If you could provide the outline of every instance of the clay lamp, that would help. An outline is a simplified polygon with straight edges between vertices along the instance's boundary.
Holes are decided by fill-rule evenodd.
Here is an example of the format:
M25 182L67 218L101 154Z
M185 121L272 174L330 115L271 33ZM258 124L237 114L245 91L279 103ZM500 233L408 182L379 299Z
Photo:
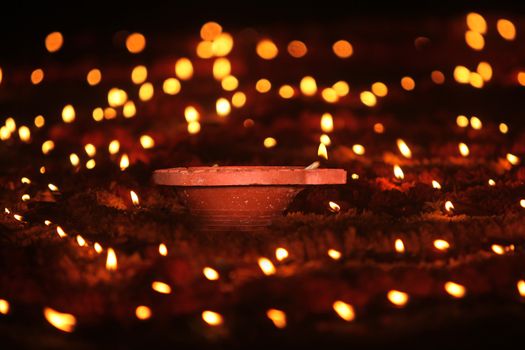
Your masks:
M262 229L272 223L275 218L281 216L296 195L308 186L342 184L346 183L346 171L342 169L313 169L298 167L274 166L216 166L214 167L201 167L175 168L156 170L153 175L153 179L156 184L168 186L174 186L179 198L199 225L200 229L208 231L227 231L231 230L252 231Z

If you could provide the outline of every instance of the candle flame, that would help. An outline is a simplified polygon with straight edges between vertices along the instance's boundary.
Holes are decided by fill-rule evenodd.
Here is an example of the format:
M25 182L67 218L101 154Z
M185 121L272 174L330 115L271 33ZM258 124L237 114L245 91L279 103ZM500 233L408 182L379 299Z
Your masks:
M66 237L67 235L65 231L59 226L57 226L56 229L56 231L60 238Z
M152 315L152 312L150 308L146 306L142 305L140 305L135 309L135 313L136 317L140 320L145 320L149 319Z
M333 118L331 114L329 113L324 113L321 118L321 123L320 121L322 131L325 133L329 133L333 131L334 127L333 122Z
M444 284L444 288L446 292L450 295L455 298L461 298L465 296L466 292L466 288L462 285L454 282L449 281Z
M162 256L166 256L168 255L168 251L167 247L164 243L160 243L162 244L159 244L158 250L160 255Z
M55 192L59 191L59 188L55 185L51 183L50 184L49 182L48 187L51 191Z
M130 195L132 202L135 206L139 206L139 198L135 191L131 190L130 193Z
M393 169L395 178L399 179L400 180L404 179L404 173L400 166L398 165L394 165Z
M275 255L277 260L280 261L282 261L288 257L289 255L288 251L285 248L279 247L275 250Z
M491 186L495 186L496 184L496 183L493 179L489 179L488 181L488 185Z
M339 205L336 203L332 201L329 201L329 207L330 211L331 211L335 213L336 213L340 212L341 209Z
M339 317L348 322L349 322L355 319L355 312L353 306L340 300L338 300L334 302L332 306L334 311L336 312Z
M129 167L129 158L127 154L123 154L121 157L119 165L121 170L123 171L127 168Z
M438 181L434 180L432 180L432 187L435 189L440 189L442 188L440 183Z
M207 310L202 312L202 318L208 325L213 326L218 326L222 324L223 322L223 316L218 313L213 311Z
M506 156L506 158L510 164L515 165L519 164L520 160L516 155L509 153L507 153Z
M100 254L103 250L102 246L97 242L94 243L94 248L97 253Z
M363 145L359 144L354 144L352 147L352 151L357 155L364 155L365 153L365 147Z
M8 301L4 299L0 299L0 314L4 314L4 315L8 314L10 309L10 305Z
M268 318L272 321L275 326L276 327L281 329L286 327L286 315L283 311L276 309L269 309L266 314Z
M111 154L115 154L119 152L120 148L120 142L117 140L112 140L109 144L108 148L108 152Z
M407 293L397 290L391 290L387 293L387 297L390 302L395 305L399 307L403 307L404 306L408 303L409 299L409 295Z
M513 244L505 246L504 246L497 244L493 244L491 245L491 249L495 254L499 255L503 255L509 252L511 252L515 250L515 246Z
M328 152L326 147L325 144L321 143L320 142L318 149L317 155L320 157L325 159L328 160Z
M23 220L23 216L22 216L18 214L14 214L13 216L15 220L16 219L18 221L22 222Z
M164 294L170 294L172 290L171 291L171 287L167 284L163 282L158 281L154 281L151 286L153 290L159 293Z
M517 283L517 288L519 293L521 297L525 297L525 280L519 280Z
M525 199L521 199L520 202L520 206L524 208L525 208Z
M327 252L328 256L334 260L338 260L342 257L342 253L340 251L333 249L329 249Z
M86 241L85 240L81 235L77 235L76 238L77 242L80 247L83 247L87 245Z
M214 269L210 267L206 267L203 269L203 273L205 277L209 280L210 280L214 281L219 279L219 273Z
M276 273L276 270L274 264L268 259L264 257L262 257L258 259L258 263L260 268L264 274L268 276Z
M469 155L470 151L468 146L464 143L459 143L458 148L460 153L463 157L467 157Z
M404 157L409 159L412 157L412 153L410 149L403 139L397 139L396 141L398 149L399 149L401 153Z
M109 247L107 250L106 269L109 271L116 271L117 269L118 264L117 263L117 257L115 252L113 248Z
M455 208L451 201L446 201L445 204L445 208L447 212L453 212L451 211L455 209Z
M59 312L51 308L47 307L44 310L44 315L47 321L56 328L65 332L71 332L74 330L76 323L76 318L72 314L64 313Z
M450 248L450 244L446 240L440 239L436 239L438 240L434 240L433 244L435 248L441 251L444 251L449 249Z
M404 242L400 239L396 239L395 242L395 249L397 253L404 253L405 251L405 247Z

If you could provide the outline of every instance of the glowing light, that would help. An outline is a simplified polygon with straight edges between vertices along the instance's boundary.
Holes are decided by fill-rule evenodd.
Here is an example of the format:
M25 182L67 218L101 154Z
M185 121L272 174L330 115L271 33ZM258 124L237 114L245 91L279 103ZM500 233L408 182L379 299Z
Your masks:
M484 81L482 77L479 73L475 72L471 72L469 76L469 82L472 87L478 88L482 88L484 85Z
M267 93L271 88L271 83L269 80L265 79L259 79L256 83L255 87L258 92L261 93Z
M394 244L395 250L398 253L404 253L405 251L405 247L404 242L400 239L396 239Z
M70 104L69 104L65 106L62 111L62 118L65 123L70 123L74 121L76 116L74 107Z
M283 261L284 259L288 258L289 254L287 250L285 248L279 247L275 250L275 255L277 260L279 261Z
M497 30L500 35L500 36L506 40L511 41L515 39L516 35L516 29L513 23L510 21L506 19L499 19L497 22Z
M130 161L129 163L129 158L127 154L123 154L121 157L119 165L122 172L123 171L129 167Z
M487 62L483 62L480 62L477 67L477 73L479 73L483 80L483 81L487 82L491 80L493 73L493 71L491 65Z
M313 77L309 76L306 76L301 79L300 84L300 89L303 95L308 96L312 96L316 94L317 90L317 85L316 81Z
M256 49L257 55L262 58L266 60L271 60L275 58L278 54L278 49L274 42L269 39L263 39L257 44Z
M451 212L455 209L454 206L451 201L446 201L445 204L445 209L447 212Z
M231 65L230 61L226 58L219 58L214 61L213 68L213 75L216 80L221 80L227 76L231 74Z
M273 322L274 326L281 329L286 327L286 315L283 311L276 309L269 309L266 314L269 319Z
M295 58L300 58L306 55L308 50L307 51L307 47L304 42L297 40L293 40L288 44L287 49L287 50L290 55L291 56Z
M143 51L146 45L146 38L140 33L131 33L126 39L126 47L129 52L135 54L139 53Z
M520 202L520 206L524 208L525 208L525 199L521 199Z
M107 249L106 268L109 271L116 271L118 266L116 253L115 253L114 249L110 247L110 248Z
M327 146L331 145L331 140L329 136L325 134L322 134L320 137L320 142L325 145Z
M96 153L96 147L92 144L89 143L85 145L84 149L87 155L91 157L93 157Z
M5 125L7 128L11 133L15 131L16 129L16 123L14 119L15 118L10 117L6 119L5 124Z
M234 93L232 97L232 105L237 108L240 108L244 106L246 102L246 96L243 92L239 91L238 91Z
M403 139L397 139L396 141L398 149L399 149L401 153L404 157L409 159L412 157L412 153L410 149Z
M216 102L216 111L219 116L223 117L228 115L231 111L231 106L229 101L225 98L219 98Z
M221 25L215 22L210 21L206 23L201 27L200 31L200 35L202 39L208 41L212 41L216 39L222 32L222 28Z
M334 260L338 260L341 259L342 255L343 254L339 251L335 249L329 249L327 252L328 256Z
M108 103L111 107L117 107L121 106L126 102L128 97L126 92L124 90L117 88L111 88L108 93L107 95L107 99Z
M59 191L59 188L55 185L51 183L50 184L49 182L48 187L51 191L55 192Z
M45 307L43 313L44 311L44 316L48 322L56 328L62 331L69 333L73 331L76 325L76 318L72 314L64 313L60 312L48 307Z
M212 42L208 41L202 41L200 42L199 42L196 48L196 52L197 56L201 58L206 59L213 57L214 53L213 52L213 46Z
M143 65L139 65L139 66L134 67L131 74L131 79L134 84L141 84L145 82L147 78L148 74L147 68Z
M57 226L56 231L60 238L63 238L67 236L66 232L59 226Z
M485 34L487 30L487 24L485 20L481 15L477 13L472 12L467 14L466 18L466 22L469 29L476 32L483 34Z
M469 120L466 116L462 115L458 115L456 119L456 123L459 127L464 128L468 126L469 124Z
M453 282L449 281L444 284L444 288L446 292L450 295L455 298L463 298L466 294L466 289L463 285Z
M87 245L87 244L85 240L81 235L77 235L76 238L77 244L81 247L83 247Z
M193 66L191 61L187 58L182 58L178 59L175 64L175 73L178 78L182 80L187 80L192 78L193 74Z
M192 134L196 134L200 132L201 128L201 126L199 122L196 121L188 123L187 127L188 133Z
M237 78L235 76L231 75L229 75L222 79L221 84L222 88L226 91L233 91L236 89L237 89L239 83Z
M134 102L130 100L125 103L123 109L123 116L126 118L131 118L135 116L136 112L136 107Z
M450 248L450 244L445 240L441 239L438 239L434 240L433 244L436 249L442 251L448 250Z
M96 161L93 159L89 159L86 163L85 165L88 170L89 170L93 169L96 165Z
M473 129L478 130L482 128L482 123L480 119L475 116L472 116L470 119L470 124Z
M29 128L26 126L21 126L18 130L18 132L20 140L26 143L30 142L31 137L31 133Z
M339 99L339 97L335 90L332 88L324 88L321 93L322 98L327 102L330 103L334 103L338 101Z
M102 74L100 70L95 68L89 71L86 77L87 82L90 86L94 86L100 83L100 82L102 78Z
M210 267L206 267L203 269L203 273L206 279L214 281L219 279L219 273L214 269Z
M318 151L317 153L318 157L324 158L324 159L328 160L328 152L326 147L324 143L320 143L319 148L318 146Z
M401 79L401 85L403 89L407 91L411 91L414 90L415 86L415 81L410 77L406 76Z
M136 206L138 206L140 203L139 198L136 192L132 190L130 192L130 196L133 204Z
M438 70L435 70L431 72L431 80L436 84L443 84L445 81L445 76L442 72Z
M278 92L281 97L285 99L289 99L293 97L295 92L294 91L293 87L289 85L284 85L280 87Z
M162 256L166 256L168 255L168 251L167 247L164 243L160 243L162 244L159 244L158 250L160 255Z
M113 140L109 143L108 148L108 152L111 154L116 154L119 152L120 148L120 142L117 140Z
M405 306L408 302L409 300L409 296L407 293L397 290L391 290L387 293L387 297L390 302L396 306L401 307Z
M139 89L139 99L142 101L149 101L154 95L154 88L152 84L148 82L142 84Z
M352 179L354 180L358 180L359 179L359 175L355 173L354 172L351 176Z
M30 179L26 177L22 177L21 179L21 183L26 184L31 184L31 180Z
M212 311L206 310L207 311L203 311L201 316L205 323L206 322L208 325L213 326L218 326L222 324L223 322L223 316L218 313Z
M434 180L432 180L432 187L435 189L440 189L442 188L440 183L438 181Z
M69 157L71 164L75 167L79 165L80 161L80 159L77 154L73 153L69 155Z
M263 144L265 148L272 148L276 146L277 144L277 140L275 138L271 137L268 137L264 139Z
M40 128L44 126L45 124L45 118L41 115L39 115L35 117L34 121L34 125L38 128Z
M455 67L453 74L454 78L458 83L465 84L469 83L470 77L470 71L467 67L459 65Z
M104 111L102 108L98 107L92 111L92 116L94 120L98 122L103 120L104 116Z
M470 153L469 148L465 143L460 143L459 142L458 147L460 153L463 157L467 157L469 154Z
M104 112L104 117L109 120L112 119L116 118L117 114L117 110L111 107L106 107L103 112Z
M343 81L337 81L332 87L333 89L336 93L338 97L343 97L349 94L350 88L347 82Z
M516 155L509 153L508 154L507 152L506 157L507 160L510 164L515 165L519 164L520 160Z
M10 305L8 301L4 299L0 299L0 314L1 314L5 315L9 313L10 307Z
M489 179L488 181L488 185L491 186L495 186L496 184L496 183L493 179Z
M52 53L53 52L57 52L62 47L64 39L63 38L62 34L59 32L53 32L49 34L48 34L45 39L45 46L47 50L48 51Z
M41 83L43 81L44 77L44 71L41 69L36 69L31 73L31 77L30 77L32 84L37 85Z
M518 82L521 86L525 86L525 72L518 72L517 76L517 80Z
M340 206L336 203L332 201L329 201L329 207L330 211L335 212L333 213L337 213L341 210Z
M159 281L154 281L151 286L153 290L159 293L164 294L170 294L172 290L171 291L171 287L167 284L163 282Z
M499 126L499 131L503 134L504 134L508 133L509 129L509 127L504 123L500 123Z
M517 283L517 288L519 293L521 297L525 297L525 280L519 280Z
M233 47L234 42L233 41L233 37L228 33L223 32L212 42L211 50L215 56L225 56L229 54Z
M4 141L9 139L11 137L11 133L7 127L5 126L1 126L0 129L0 140Z
M339 300L336 300L332 305L333 310L336 312L339 317L348 322L353 321L355 318L355 311L353 306L349 304Z
M383 97L387 95L388 93L388 89L386 85L384 83L380 82L375 82L377 83L373 83L371 87L372 93L379 97Z
M373 127L375 133L381 134L385 132L384 131L385 129L383 124L381 123L375 123Z
M485 41L483 37L480 33L473 31L467 31L465 34L465 40L468 46L474 50L479 51L483 49L485 44Z
M369 107L372 107L376 105L377 103L377 99L375 95L372 92L368 91L364 91L360 93L360 99L363 104Z
M353 48L351 44L348 41L344 40L339 40L333 44L332 49L335 55L340 58L347 58L353 55Z
M100 254L103 250L102 246L97 242L94 243L94 248L97 253Z
M18 214L14 214L13 216L15 220L22 222L23 220L23 216L22 216Z
M324 113L321 118L320 124L323 132L328 133L332 132L334 128L333 119L332 115L329 113Z
M145 149L150 149L154 147L155 146L155 142L153 138L149 135L142 135L140 138L140 142L141 146Z
M515 250L515 246L512 244L507 246L503 246L498 244L492 244L491 247L491 249L495 254L499 255L503 255L509 252L511 252Z
M150 308L146 306L142 305L139 305L135 310L135 314L138 320L146 320L152 317L152 312Z
M393 170L395 178L400 180L404 179L404 173L400 166L398 165L394 165Z
M276 273L276 270L274 265L269 259L262 257L258 259L258 264L263 273L268 276Z
M200 115L198 111L195 107L191 106L187 106L184 111L185 120L189 123L191 122L198 121L200 117Z
M24 201L25 203L25 201L29 201L30 199L30 195L28 194L23 194L21 198L23 202Z

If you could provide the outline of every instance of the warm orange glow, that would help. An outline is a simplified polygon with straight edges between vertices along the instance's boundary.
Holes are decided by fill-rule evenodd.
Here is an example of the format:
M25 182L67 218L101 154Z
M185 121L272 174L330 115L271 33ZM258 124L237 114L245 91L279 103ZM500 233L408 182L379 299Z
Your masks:
M446 201L445 204L445 209L447 212L451 212L455 209L454 206L451 201Z
M85 167L86 165L86 168L90 170L94 168L96 165L96 161L93 159L91 159L87 161Z
M304 42L297 40L293 40L288 44L287 48L288 52L292 57L296 58L300 58L306 55L308 50L307 51L307 47Z
M469 83L470 77L470 71L467 67L459 65L455 67L453 74L454 78L458 83L465 84Z
M148 82L142 84L139 89L139 99L142 101L148 101L153 97L154 93L154 88L152 84Z
M161 256L167 256L168 254L168 249L166 245L167 244L162 243L160 245L159 243L158 251Z
M121 157L119 164L121 171L123 171L127 168L128 168L130 164L128 155L127 154L123 154Z
M448 250L450 248L450 244L445 240L441 239L435 239L433 243L434 247L439 250L442 251Z
M140 205L139 204L139 198L135 191L131 190L130 192L130 196L133 204L136 206Z
M500 123L499 126L499 131L503 134L504 134L508 133L509 129L508 125L504 123Z
M136 317L140 320L146 320L152 317L152 312L150 308L146 306L142 305L140 305L135 309L135 313Z
M431 80L436 84L443 84L445 81L445 76L442 72L438 70L435 70L431 72Z
M246 96L243 92L239 91L238 91L234 93L231 100L232 105L237 108L240 108L244 106L246 102Z
M320 143L318 148L318 152L317 153L318 157L324 158L324 159L328 160L328 152L326 147L324 143Z
M471 72L469 76L469 84L473 87L477 88L481 88L484 86L484 82L483 78L479 73L475 72Z
M342 255L343 254L339 251L335 249L329 249L327 252L328 256L334 260L338 260L341 259Z
M22 201L29 201L30 199L30 195L28 194L23 194L21 197Z
M231 65L230 61L226 58L219 58L214 61L213 68L213 75L216 80L221 80L227 76L231 74Z
M415 81L410 77L406 76L401 79L401 85L403 89L407 91L411 91L414 90L415 86Z
M524 208L525 208L525 199L521 199L520 202L520 206Z
M519 280L517 283L517 288L519 293L521 297L525 297L525 280Z
M388 89L386 85L384 83L380 82L375 82L377 83L373 83L371 87L372 93L379 97L383 97L387 95L388 93Z
M50 184L49 182L48 187L51 191L55 192L59 191L59 188L55 185L51 183Z
M271 60L275 58L278 54L278 50L279 51L277 47L273 41L269 39L264 39L257 43L256 50L258 56L266 60Z
M513 244L505 246L503 246L499 244L493 244L491 245L491 249L495 254L499 255L503 255L509 252L511 252L515 250L515 246Z
M62 118L65 123L70 123L74 121L76 116L74 107L70 104L69 104L65 106L64 107L62 111Z
M18 214L14 214L13 216L15 220L22 222L23 220L23 216L22 216Z
M277 260L280 261L282 261L288 257L289 255L288 251L285 248L279 247L275 250L275 255Z
M67 236L67 235L63 229L59 226L57 226L56 231L60 238L63 238Z
M131 33L126 39L126 47L130 53L136 54L142 52L144 49L146 45L146 38L140 33Z
M39 115L34 118L34 125L38 128L40 128L44 126L45 124L45 118L41 115Z
M332 49L335 55L340 58L347 58L353 55L353 47L348 41L344 40L339 40L333 44Z
M265 148L272 148L276 146L277 144L277 140L275 138L271 137L268 137L264 139L263 144Z
M487 30L487 24L485 19L481 15L477 13L472 12L467 14L466 18L466 22L469 29L476 32L483 34L485 34Z
M231 106L229 101L225 98L219 98L216 102L216 109L217 115L221 116L222 117L227 116L231 111Z
M193 122L188 123L187 127L188 133L192 134L196 134L200 132L201 128L201 126L199 122L197 121Z
M76 318L71 314L66 313L62 313L51 308L45 306L44 311L44 316L48 322L56 328L62 331L67 332L73 332L76 324Z
M470 124L473 129L477 130L481 129L483 124L482 123L480 119L475 116L472 116L470 119Z
M64 39L63 38L62 34L59 32L53 32L49 34L48 34L45 39L45 46L48 52L54 52L58 51L62 47Z
M343 81L337 81L332 87L333 89L336 93L338 97L343 97L349 94L350 88L347 82Z
M462 115L458 115L456 119L456 123L459 127L464 128L468 126L469 124L469 120L466 116Z
M31 73L31 77L30 77L32 84L37 85L41 83L43 81L44 77L44 72L43 70L39 68L40 69L36 69Z
M322 134L320 137L320 142L327 146L331 145L331 140L329 136L325 134Z
M466 294L466 289L463 285L453 282L449 281L444 284L444 288L446 292L450 295L455 298L461 298L465 296Z
M368 91L364 91L360 93L360 99L363 104L369 107L372 107L376 105L377 103L377 99L375 95L372 92Z
M181 85L179 80L175 78L167 78L163 83L163 89L164 93L171 95L175 95L180 92L181 88Z
M520 159L516 155L509 153L507 153L506 156L507 161L511 164L514 165L516 165L520 163Z
M394 244L396 252L399 253L404 253L405 251L405 247L404 242L400 239L396 239Z
M149 135L141 135L140 139L140 143L143 148L146 149L150 149L154 147L155 146L155 142L153 138Z
M485 45L485 41L483 36L479 33L474 31L467 31L465 34L465 40L468 46L474 50L479 51L483 49Z
M259 79L256 83L255 87L256 89L259 93L265 93L271 90L271 83L269 80L265 79Z
M148 74L148 71L146 67L142 65L141 65L134 67L131 74L131 79L134 84L141 84L145 82L147 78Z
M336 203L332 201L329 201L329 207L330 211L331 211L335 213L337 213L341 210L340 206Z
M170 286L166 283L159 281L154 281L151 286L153 290L159 293L164 294L170 294L172 290Z
M77 244L81 247L83 247L87 245L87 243L84 238L80 235L77 235L76 238Z
M0 314L1 314L5 315L9 313L10 307L10 305L8 301L4 299L0 299Z
M128 97L126 92L124 90L117 88L111 88L108 93L107 95L107 99L108 103L111 107L117 107L121 106L126 102Z
M233 37L228 33L224 32L219 35L212 43L212 44L211 48L214 55L219 57L228 55L232 49L234 44L233 39Z
M395 290L391 290L387 293L387 297L390 302L396 306L401 307L405 306L408 303L409 299L409 295L406 293L401 291Z
M258 263L260 268L265 275L272 275L276 273L276 270L274 265L269 259L262 257L258 259Z
M101 245L97 242L94 243L94 247L95 251L99 254L102 253L103 249Z
M403 156L410 159L412 157L412 153L410 149L403 139L398 139L396 140L397 146Z
M31 184L31 180L30 179L26 177L22 177L21 179L21 183L26 184Z
M483 62L480 62L477 67L477 73L479 73L483 80L483 81L487 82L491 80L493 73L493 71L491 65L487 62Z
M218 326L222 324L223 322L223 317L219 313L207 310L202 312L202 318L208 325L213 326Z
M100 70L95 68L89 71L86 77L86 79L89 85L92 86L99 84L102 78L102 74Z
M276 327L281 329L286 327L286 315L283 311L276 309L269 309L266 314L268 318L272 321L275 326Z
M111 107L106 107L103 112L104 114L104 118L109 120L117 117L117 113L116 109L115 109Z
M85 145L84 148L85 151L88 156L93 157L96 153L96 147L92 144L89 143Z
M108 148L108 152L111 154L116 154L119 152L120 148L120 142L117 140L113 140L109 143Z
M404 179L404 173L400 166L398 165L394 165L393 170L395 178L400 180Z
M175 73L178 78L182 80L187 80L192 78L193 74L193 65L191 61L187 58L182 58L178 59L175 64Z
M469 147L464 143L460 143L459 142L458 147L460 153L463 157L467 157L470 153Z
M333 122L333 118L331 114L329 113L324 113L321 118L320 124L323 132L328 133L332 132L334 128Z
M308 96L314 96L317 91L317 85L316 81L313 77L309 76L306 76L301 79L300 84L300 89L303 95Z
M511 41L515 39L516 35L516 29L513 23L510 21L506 19L499 19L497 22L497 30L501 37L507 40Z
M214 269L210 267L206 267L203 269L203 273L206 279L213 281L218 280L220 276L218 272Z
M491 186L495 186L496 184L496 183L493 179L489 179L488 181L488 185Z
M11 133L15 131L16 129L16 123L14 119L15 118L10 117L8 118L7 118L5 122L5 126Z
M228 75L222 79L221 84L222 88L226 91L233 91L238 88L239 83L238 79L234 76L232 75Z
M322 99L329 103L336 103L339 99L339 97L336 91L332 88L324 88L321 93Z
M384 131L385 129L383 124L381 123L375 123L373 127L375 133L381 134L385 132Z
M186 122L190 123L191 122L198 121L200 118L200 114L197 109L193 106L187 106L184 111L184 114Z
M521 86L525 86L525 72L518 72L517 76L517 80L518 82Z
M200 35L202 39L208 41L212 41L216 39L222 32L222 26L216 22L211 21L206 23L201 27L200 31Z
M106 268L109 271L116 271L118 266L116 253L115 253L114 249L110 247L110 248L107 249Z
M288 85L284 85L280 87L278 92L281 97L285 99L289 99L293 97L295 92L292 86Z
M20 128L18 130L19 137L21 141L26 143L30 142L31 138L31 133L30 129L26 126L20 126Z
M434 180L432 180L432 187L435 189L440 189L442 188L440 183L438 181Z
M338 316L344 320L349 322L354 320L355 318L355 312L353 306L349 304L339 300L336 300L332 305L333 310L337 313Z

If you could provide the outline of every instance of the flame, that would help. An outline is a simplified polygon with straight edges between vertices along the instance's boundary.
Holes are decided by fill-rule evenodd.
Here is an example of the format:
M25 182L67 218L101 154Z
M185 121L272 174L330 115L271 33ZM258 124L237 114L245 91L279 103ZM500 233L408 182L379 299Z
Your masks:
M31 180L30 179L26 177L22 177L21 179L21 183L26 184L31 184Z
M328 256L334 260L338 260L341 259L342 255L343 254L339 251L334 249L329 249L327 252Z
M496 183L493 179L489 179L488 181L488 185L491 186L495 186L496 184Z
M23 194L21 198L23 200L21 201L26 201L30 200L30 195L28 194Z
M233 46L233 40L232 36L228 33L224 32L219 35L212 43L212 48L211 46L212 51L215 56L225 56L232 50Z
M432 187L435 189L440 189L442 188L440 183L438 181L434 180L432 180Z
M354 144L352 147L352 151L357 155L364 155L365 153L365 147L363 145L359 144Z
M51 308L47 307L44 310L44 315L47 321L56 328L65 332L71 332L74 330L76 323L76 318L72 314L64 313L59 312Z
M96 163L94 159L91 159L86 162L86 168L89 169L93 169L96 165Z
M231 109L231 106L229 101L225 98L219 98L216 102L216 109L217 115L221 116L222 117L226 116L230 113Z
M190 59L184 57L178 59L175 64L175 73L178 78L182 80L188 80L192 78L193 74L193 65Z
M344 320L349 322L355 319L355 312L353 306L349 304L339 300L338 300L334 302L332 306L334 310L338 315L340 317Z
M397 290L391 290L387 293L387 297L390 302L395 305L399 307L403 307L404 306L408 303L409 299L409 295L407 293Z
M278 92L280 96L284 99L289 99L293 97L295 93L295 91L293 87L289 85L285 84L280 87ZM227 90L226 88L225 90Z
M223 322L223 316L218 313L213 311L207 310L202 312L202 318L208 325L213 326L217 326L222 324Z
M109 144L108 148L108 152L111 154L115 154L119 152L120 148L120 142L117 140L112 140Z
M444 284L444 288L446 292L450 295L455 298L461 298L465 296L466 292L466 288L462 285L454 282L449 281Z
M321 123L320 121L321 128L323 132L328 133L332 132L334 128L333 119L332 115L329 113L324 113L321 118Z
M467 67L459 65L455 67L453 74L454 78L457 82L461 84L465 84L469 83L470 75L470 71ZM464 116L460 116L465 118L466 122L462 119L462 125L460 125L460 127L464 127L468 126L468 119ZM462 126L464 122L466 125Z
M372 107L376 105L377 103L377 99L375 95L372 92L368 91L364 91L360 93L360 99L363 104L369 107Z
M52 222L50 220L46 220L45 219L44 224L47 226L51 225Z
M434 240L433 244L435 248L441 251L444 251L449 249L450 248L450 244L445 240L441 239L436 239L438 240Z
M396 142L399 149L401 153L405 158L409 158L409 160L412 156L412 153L410 149L403 139L397 139Z
M478 130L482 128L482 123L480 119L475 116L472 116L470 119L470 124L473 129Z
M134 67L131 74L131 79L134 84L141 84L145 82L147 78L148 74L147 68L143 65L139 65L139 66Z
M14 214L13 216L15 220L22 222L23 220L23 216L22 216L18 214Z
M521 199L520 202L520 206L524 208L525 208L525 199Z
M507 246L503 246L498 244L492 244L491 247L492 251L496 254L499 255L503 255L508 252L514 251L515 250L515 246L512 244Z
M93 119L98 122L102 121L104 118L104 111L102 108L98 107L94 109L93 108L92 115Z
M130 193L130 195L132 202L135 206L139 206L139 198L135 191L131 190Z
M329 202L329 207L330 211L335 212L333 213L338 213L341 209L339 205L336 203L332 201Z
M163 282L158 281L154 281L151 286L153 290L154 290L159 293L164 294L170 294L172 290L170 286L167 284Z
M213 281L218 280L220 276L218 272L214 269L210 267L206 267L203 269L203 273L206 278Z
M119 165L122 172L123 171L129 167L130 161L129 163L129 158L127 154L123 154L121 157Z
M28 143L31 139L31 133L30 129L26 126L21 126L18 131L20 140L26 143Z
M55 185L51 183L49 183L48 186L49 189L54 192L59 191L59 188Z
M431 77L432 81L436 84L442 84L445 82L445 78L444 74L440 71L439 70L435 70L431 72Z
M149 101L154 95L154 86L149 82L145 82L140 86L139 91L139 99L142 101ZM177 80L174 78L169 78L172 79ZM164 84L163 87L164 89Z
M275 138L271 137L268 137L264 139L263 144L265 148L272 148L276 146L277 144L277 140Z
M46 141L42 143L42 145L41 149L43 154L47 154L54 149L55 145L53 141L51 140L46 140Z
M331 140L329 136L325 134L322 134L320 137L320 142L326 146L330 146L331 144Z
M506 158L510 164L515 165L519 164L520 160L516 155L509 153L507 153Z
M326 147L325 144L321 143L320 143L318 148L318 152L317 153L318 157L324 158L324 159L328 160L328 152Z
M199 122L190 122L189 124L188 122L187 129L189 134L196 134L200 132L201 128L201 126Z
M200 119L200 115L197 109L193 106L187 106L184 111L184 114L186 122L190 123L191 122L197 121Z
M474 50L479 51L483 49L485 45L485 41L483 36L479 33L471 30L465 33L465 40L468 46L472 48Z
M114 249L110 247L107 250L106 269L109 271L116 271L118 266L116 253L115 253Z
M405 247L404 242L400 239L396 239L395 242L395 249L397 253L404 253L405 251Z
M500 123L499 126L499 131L503 134L504 134L508 133L509 129L508 125L505 123Z
M469 148L465 143L460 143L459 142L458 147L460 153L463 157L467 157L469 154L470 153Z
M11 212L8 208L4 208L4 212L7 214L10 214Z
M70 123L74 121L76 116L75 110L73 106L71 104L67 104L69 105L64 106L62 112L62 118L65 123Z
M355 180L359 179L359 175L355 173L352 173L351 176L352 179Z
M77 235L76 238L78 245L81 247L87 246L87 244L85 240L81 235Z
M525 297L525 280L519 280L517 283L517 288L520 295L520 296Z
M4 314L5 315L9 313L10 305L8 301L4 299L0 299L0 314Z
M301 79L299 86L302 93L306 96L312 96L316 94L317 90L317 85L316 81L313 77L309 76L306 76Z
M70 154L69 158L72 165L73 166L75 167L79 165L80 161L80 159L77 154L73 153L71 154Z
M88 156L93 157L96 153L96 148L93 144L89 143L85 145L84 148L85 151Z
M455 208L451 201L446 201L444 206L446 211L448 212L452 212Z
M149 319L152 315L152 312L150 308L146 306L142 305L140 305L135 309L135 313L136 317L140 320L145 320Z
M56 231L60 238L66 237L67 235L65 231L59 226L57 226L56 229Z
M466 22L469 29L476 32L483 34L485 34L487 30L487 24L485 19L480 14L473 12L467 14L466 18Z
M264 274L268 276L276 273L276 270L274 265L269 259L262 257L258 259L258 263L260 268Z
M322 98L327 102L330 103L334 103L338 101L339 99L337 92L332 88L324 88L321 93Z
M283 261L284 259L288 258L289 254L287 250L285 248L279 247L275 250L275 255L277 260L279 261Z
M272 321L275 326L276 327L281 329L286 327L286 315L283 311L276 309L269 309L266 313L267 317Z
M168 251L167 247L164 243L160 243L162 244L159 244L158 250L160 255L162 256L166 256L168 255Z
M97 253L100 254L103 250L102 246L97 242L94 243L94 248Z
M395 178L399 179L400 180L404 179L404 173L400 166L396 165L394 165L393 169Z

